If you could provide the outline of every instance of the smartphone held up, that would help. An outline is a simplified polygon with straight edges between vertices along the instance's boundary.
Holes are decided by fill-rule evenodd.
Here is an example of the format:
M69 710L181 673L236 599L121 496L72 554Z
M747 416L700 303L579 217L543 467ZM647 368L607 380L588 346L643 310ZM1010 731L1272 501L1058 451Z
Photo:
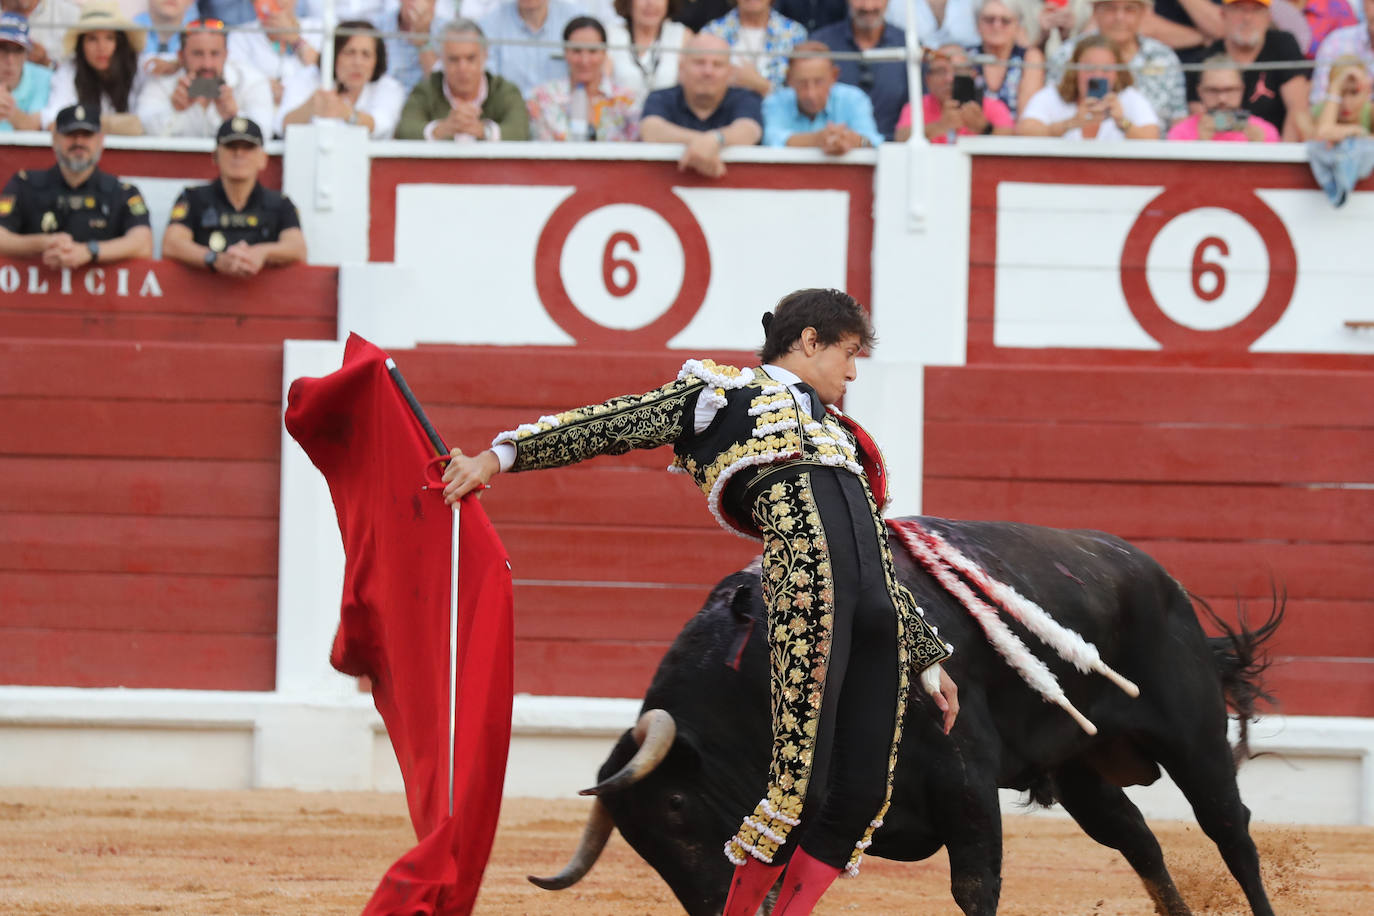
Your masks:
M212 101L218 98L225 81L222 77L205 77L197 76L191 80L188 90L188 96L192 99L204 98Z

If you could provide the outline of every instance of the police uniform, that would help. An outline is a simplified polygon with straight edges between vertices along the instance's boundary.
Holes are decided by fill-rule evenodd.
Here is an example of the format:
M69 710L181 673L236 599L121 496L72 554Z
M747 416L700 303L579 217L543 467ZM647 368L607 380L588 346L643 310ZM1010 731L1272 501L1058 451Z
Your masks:
M763 796L725 845L725 855L738 866L751 857L772 864L794 833L803 839L808 853L825 864L854 872L888 806L911 673L940 662L951 653L896 576L879 507L885 501L886 481L882 458L871 438L846 415L822 407L813 393L798 399L799 380L777 367L737 368L689 359L675 381L656 390L542 418L496 437L493 448L516 447L511 471L563 466L598 455L673 444L676 458L671 469L689 475L706 497L708 507L725 529L763 542L762 576L771 664L772 760ZM699 430L695 417L702 404L716 411L707 425Z
M239 241L251 244L277 242L284 230L301 227L297 209L288 196L256 183L243 209L236 209L227 196L220 178L208 184L185 189L175 202L170 215L170 222L188 226L195 242L218 254ZM217 135L218 145L241 142L262 146L262 130L250 118L236 117L224 122Z
M0 195L0 226L17 234L66 232L77 242L98 242L122 237L135 227L151 225L147 208L138 188L96 168L82 184L73 187L67 183L58 165L43 171L21 170L11 178ZM57 116L56 130L63 134L79 131L100 132L100 112L88 106L76 105L62 110Z

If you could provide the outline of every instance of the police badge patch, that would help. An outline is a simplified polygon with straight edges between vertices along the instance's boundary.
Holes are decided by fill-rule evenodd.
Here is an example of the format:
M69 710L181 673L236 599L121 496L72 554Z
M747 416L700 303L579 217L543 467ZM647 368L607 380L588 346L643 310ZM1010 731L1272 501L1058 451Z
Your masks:
M184 219L187 215L188 211L188 203L183 199L179 199L175 204L169 217L173 221Z
M241 117L235 117L231 123L231 128L234 133L244 133L247 129L247 122L245 118Z
M8 216L14 210L15 198L11 195L0 196L0 217Z
M134 195L128 199L127 203L129 211L132 215L139 216L145 215L148 211L145 203L140 195ZM172 219L178 218L174 208ZM181 205L183 209L182 215L184 216L184 205Z

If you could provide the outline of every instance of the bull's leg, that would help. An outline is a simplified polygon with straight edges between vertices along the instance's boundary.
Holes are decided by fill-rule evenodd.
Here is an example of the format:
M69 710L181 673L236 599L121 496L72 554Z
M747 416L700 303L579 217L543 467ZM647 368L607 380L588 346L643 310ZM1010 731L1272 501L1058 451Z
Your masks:
M1056 769L1053 775L1056 795L1061 804L1092 839L1103 845L1120 851L1142 880L1159 913L1165 916L1190 916L1191 912L1182 898L1165 864L1161 848L1140 812L1120 788L1107 782L1091 765L1072 761Z
M1003 847L1001 817L995 778L988 774L984 779L971 774L961 785L932 786L933 813L945 834L951 874L951 894L965 916L995 916L999 904Z
M1248 830L1250 812L1240 798L1230 747L1226 742L1224 729L1213 729L1214 733L1195 741L1192 746L1161 755L1160 761L1192 806L1199 825L1216 846L1232 874L1241 887L1255 916L1273 916L1273 910L1263 886L1257 850Z

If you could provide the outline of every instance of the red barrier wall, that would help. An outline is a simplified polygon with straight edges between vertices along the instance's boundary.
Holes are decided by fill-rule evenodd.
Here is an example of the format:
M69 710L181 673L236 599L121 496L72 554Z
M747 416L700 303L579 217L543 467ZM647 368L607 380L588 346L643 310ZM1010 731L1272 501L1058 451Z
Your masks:
M28 263L0 262L0 564L0 681L12 684L271 690L275 679L276 592L282 336L334 337L337 270L294 266L242 282L208 275L165 262L132 262L106 269L104 294L87 292L87 271L74 271L66 294L59 273L40 271L31 294ZM23 288L6 290L8 271L20 272ZM161 294L137 295L150 274ZM128 296L118 293L119 270L129 271Z
M1262 620L1270 605L1271 585L1288 591L1288 616L1272 647L1278 661L1269 679L1285 713L1374 716L1374 490L1332 487L1329 482L1365 480L1374 466L1374 373L1336 370L1231 370L1070 367L986 366L927 370L925 512L942 516L1007 519L1061 527L1102 529L1127 538L1159 559L1179 581L1234 621L1238 597Z

